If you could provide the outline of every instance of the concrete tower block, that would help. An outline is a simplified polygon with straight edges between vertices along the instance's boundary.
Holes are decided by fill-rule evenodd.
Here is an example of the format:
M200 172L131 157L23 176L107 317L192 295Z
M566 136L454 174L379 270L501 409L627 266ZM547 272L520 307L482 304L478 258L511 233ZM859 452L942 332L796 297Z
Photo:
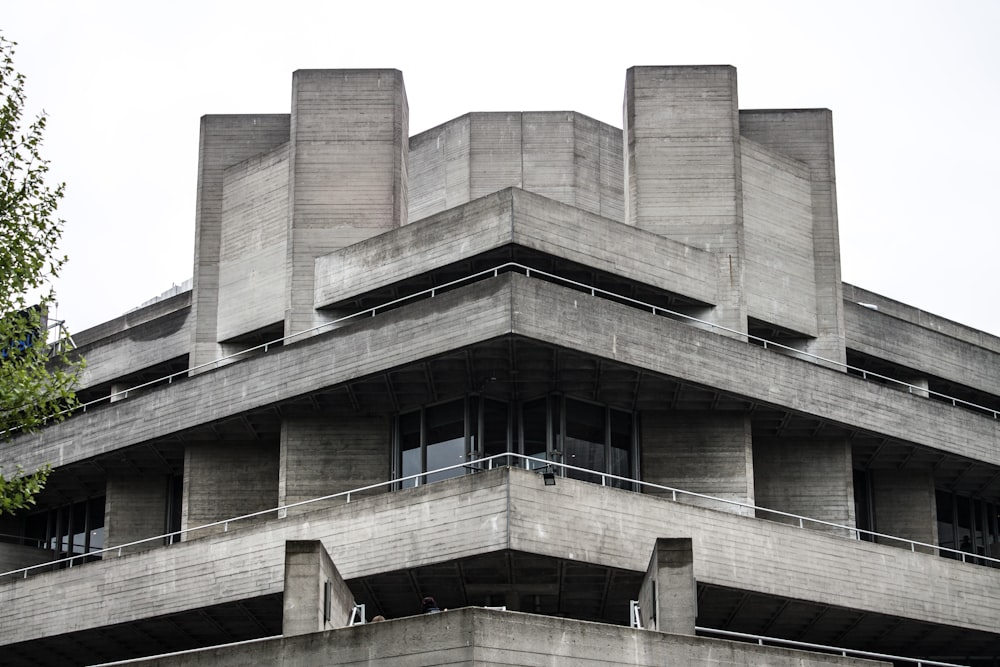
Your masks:
M218 344L220 267L220 257L222 234L224 173L228 167L270 150L288 141L290 120L288 114L280 115L206 115L201 119L196 214L195 254L192 301L192 334L190 352L190 365L195 366L215 360L227 352Z
M406 224L407 214L408 109L401 71L394 70L297 70L293 75L289 184L289 207L286 268L285 327L286 336L322 324L325 318L314 309L314 262L317 257Z
M623 218L622 138L620 130L575 112L500 112L468 114L414 137L410 144L410 222L416 221L509 187L520 188L620 222Z
M702 66L694 67L634 67L627 71L624 111L625 222L689 245L717 253L719 270L716 309L707 317L716 323L740 331L746 331L746 305L743 289L743 218L742 183L736 69L730 66Z
M640 588L639 599L643 628L677 634L694 635L697 612L697 588L694 574L692 538L657 538L646 574Z
M832 113L826 109L741 111L739 115L740 134L745 137L803 163L808 167L811 185L813 260L815 275L817 336L807 347L808 352L842 362L846 361L845 336L837 208Z

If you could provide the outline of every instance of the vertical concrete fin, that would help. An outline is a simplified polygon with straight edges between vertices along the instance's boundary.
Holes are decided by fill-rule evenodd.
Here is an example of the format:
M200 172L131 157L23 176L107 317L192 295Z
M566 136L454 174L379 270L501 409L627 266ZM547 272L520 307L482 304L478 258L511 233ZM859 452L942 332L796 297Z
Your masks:
M695 247L718 254L718 299L709 319L725 327L746 332L746 305L743 282L743 203L736 68L729 66L699 66L695 67L632 67L627 74L624 107L626 207L625 214L627 223Z
M408 108L402 74L397 70L301 70L294 72L290 134L288 243L286 256L285 335L312 328L327 319L314 309L314 259L405 224L407 219Z
M221 357L224 349L218 344L218 324L220 273L220 256L222 233L224 172L229 167L274 148L289 140L289 114L274 115L206 115L201 118L196 205L196 223L192 310L193 323L190 356L191 367L207 363Z
M640 589L639 602L643 628L677 634L694 635L697 612L697 597L693 566L693 547L691 538L657 538L646 574Z
M282 634L288 636L304 634L343 627L349 624L354 605L354 597L320 540L286 540L283 605Z
M810 172L812 207L813 258L815 275L817 338L808 345L807 352L842 362L846 362L845 335L837 205L832 112L827 109L801 109L797 110L762 110L740 111L740 135L806 164Z

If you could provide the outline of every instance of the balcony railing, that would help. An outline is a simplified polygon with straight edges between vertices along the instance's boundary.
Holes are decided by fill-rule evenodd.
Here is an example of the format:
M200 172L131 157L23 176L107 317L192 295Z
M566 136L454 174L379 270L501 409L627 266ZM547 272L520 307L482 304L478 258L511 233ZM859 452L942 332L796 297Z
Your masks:
M271 515L279 519L286 518L289 510L339 498L350 504L352 496L380 489L387 491L400 488L411 480L418 486L426 476L453 471L480 471L511 465L542 473L560 470L565 477L572 473L600 478L600 486L613 486L620 489L638 489L657 492L657 497L680 503L685 499L697 499L701 507L721 506L739 508L747 517L762 518L777 516L788 520L781 523L802 529L816 527L829 528L828 534L854 540L866 537L877 539L879 544L897 543L912 551L950 557L963 562L1000 567L1000 559L966 552L936 545L773 509L630 478L515 453L504 453L357 488L276 507L106 548L0 573L0 581L11 578L26 578L31 574L80 565L106 555L121 556L129 549L145 545L176 543L176 538L220 527L227 533L231 525Z
M921 397L932 397L955 407L960 407L989 415L994 419L1000 419L1000 410L981 405L832 359L827 358L672 310L515 262L507 262L434 287L422 290L330 321L302 331L279 338L118 391L53 415L61 417L128 397L130 393L173 382L199 372L216 368L256 356L295 341L337 328L350 321L374 316L380 312L395 308L407 302L435 296L460 286L509 272L519 272L529 277L536 276L602 298L608 299L644 311L697 325L710 330L724 332L747 343L845 370L864 380L877 381Z

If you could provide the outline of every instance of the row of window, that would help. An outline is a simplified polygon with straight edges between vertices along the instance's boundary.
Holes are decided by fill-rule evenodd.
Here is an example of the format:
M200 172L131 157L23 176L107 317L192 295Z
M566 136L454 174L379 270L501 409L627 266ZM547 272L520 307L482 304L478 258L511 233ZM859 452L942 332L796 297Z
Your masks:
M465 474L480 468L468 462L512 452L590 470L625 477L637 477L637 437L634 414L605 406L556 395L519 402L511 402L472 396L400 414L396 421L394 444L395 477L404 478L401 485L405 488ZM564 474L578 479L599 482L601 476L581 471L569 470ZM453 465L449 470L427 473Z

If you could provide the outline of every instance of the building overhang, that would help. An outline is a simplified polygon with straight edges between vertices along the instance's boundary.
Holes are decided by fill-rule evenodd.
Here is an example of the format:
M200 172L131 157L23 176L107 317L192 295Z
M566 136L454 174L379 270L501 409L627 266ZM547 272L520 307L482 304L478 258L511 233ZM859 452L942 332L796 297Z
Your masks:
M761 435L790 437L839 436L852 438L859 459L871 466L904 464L932 468L945 485L954 483L979 495L1000 495L1000 422L950 405L915 396L806 361L602 298L517 274L501 275L361 320L348 326L197 375L145 390L11 441L4 449L4 460L16 460L28 470L52 463L59 475L75 475L95 462L94 475L123 459L132 472L144 471L131 455L170 467L183 458L183 448L204 440L277 437L282 415L297 410L388 415L402 409L470 393L520 398L557 391L634 410L735 410L748 412Z
M672 500L563 478L549 487L536 472L501 468L402 491L359 497L317 510L246 524L232 523L227 532L91 563L0 583L0 624L8 656L48 646L67 652L103 636L126 642L138 633L159 635L162 645L191 645L192 616L213 619L217 630L205 630L204 644L266 635L280 625L285 547L287 540L320 539L359 602L367 603L369 616L379 613L391 618L418 613L420 596L433 593L442 606L453 608L516 599L525 610L621 625L628 624L628 599L636 599L657 536L692 538L694 574L699 586L698 625L907 655L982 654L1000 642L994 623L1000 612L996 570ZM73 604L51 604L54 589ZM953 599L976 600L975 604L956 606ZM926 623L939 628L926 637Z

